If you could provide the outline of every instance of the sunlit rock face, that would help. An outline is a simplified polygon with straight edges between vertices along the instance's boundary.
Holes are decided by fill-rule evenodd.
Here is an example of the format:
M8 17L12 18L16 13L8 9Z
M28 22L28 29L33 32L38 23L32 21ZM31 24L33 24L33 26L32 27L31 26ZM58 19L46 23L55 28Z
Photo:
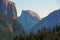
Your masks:
M36 17L40 19L40 17L41 16L37 15L37 13L31 10L28 10L29 13L34 17Z
M40 21L39 17L36 15L38 14L31 10L22 10L22 13L20 17L18 17L18 20L22 25L27 32L28 32L28 30L32 28L34 25Z
M8 0L0 0L0 14L3 14L8 16L14 19L17 19L17 14L16 10L15 3Z

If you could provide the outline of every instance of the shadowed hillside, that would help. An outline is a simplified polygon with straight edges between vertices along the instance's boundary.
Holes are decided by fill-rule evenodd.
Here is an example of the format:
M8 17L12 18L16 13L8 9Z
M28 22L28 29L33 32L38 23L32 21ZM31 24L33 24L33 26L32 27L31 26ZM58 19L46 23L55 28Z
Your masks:
M24 30L21 24L19 23L18 22L18 21L11 18L7 16L3 15L0 14L0 40L12 40L14 36L21 33L24 34Z

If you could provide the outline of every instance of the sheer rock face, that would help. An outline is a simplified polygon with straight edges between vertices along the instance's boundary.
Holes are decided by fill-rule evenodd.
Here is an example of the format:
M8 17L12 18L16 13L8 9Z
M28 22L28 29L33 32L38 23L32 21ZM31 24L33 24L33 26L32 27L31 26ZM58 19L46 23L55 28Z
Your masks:
M3 14L8 16L14 19L17 19L17 14L15 6L15 3L8 0L0 0L0 14Z
M26 31L27 33L28 31L29 30L30 30L34 25L40 21L39 17L38 16L40 15L36 15L38 14L31 10L22 10L22 13L20 17L18 17L19 24L20 23L21 23L23 27Z
M0 0L0 38L1 36L0 40L13 40L13 37L18 34L23 33L25 32L23 32L24 30L21 24L19 22L18 24L17 18L17 14L15 6L15 3L8 0Z
M17 14L15 6L15 3L14 3L10 1L9 1L7 9L7 13L9 14L6 14L12 18L17 19Z

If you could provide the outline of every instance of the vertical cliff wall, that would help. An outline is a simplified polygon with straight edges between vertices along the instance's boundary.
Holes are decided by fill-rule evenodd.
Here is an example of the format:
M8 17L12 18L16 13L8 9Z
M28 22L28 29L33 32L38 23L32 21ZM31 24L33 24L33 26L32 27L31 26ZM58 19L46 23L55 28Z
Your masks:
M15 5L15 3L8 0L0 0L0 14L3 14L8 16L14 19L17 19L17 13Z
M12 18L17 19L17 14L16 10L15 3L14 3L10 1L9 2L7 8L7 15Z

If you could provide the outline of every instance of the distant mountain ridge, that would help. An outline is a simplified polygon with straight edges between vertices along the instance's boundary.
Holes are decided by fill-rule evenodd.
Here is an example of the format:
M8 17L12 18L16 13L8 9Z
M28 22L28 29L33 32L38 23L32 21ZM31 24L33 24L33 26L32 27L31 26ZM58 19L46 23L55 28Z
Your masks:
M44 18L35 25L34 26L31 30L34 30L32 31L37 32L37 30L43 28L45 26L48 28L53 28L55 26L60 24L60 9L58 10L56 10L52 12L46 17Z
M22 13L20 17L18 17L18 21L22 24L23 28L25 28L26 32L27 31L31 28L38 22L40 21L39 16L36 14L38 13L36 13L31 10L22 10Z

